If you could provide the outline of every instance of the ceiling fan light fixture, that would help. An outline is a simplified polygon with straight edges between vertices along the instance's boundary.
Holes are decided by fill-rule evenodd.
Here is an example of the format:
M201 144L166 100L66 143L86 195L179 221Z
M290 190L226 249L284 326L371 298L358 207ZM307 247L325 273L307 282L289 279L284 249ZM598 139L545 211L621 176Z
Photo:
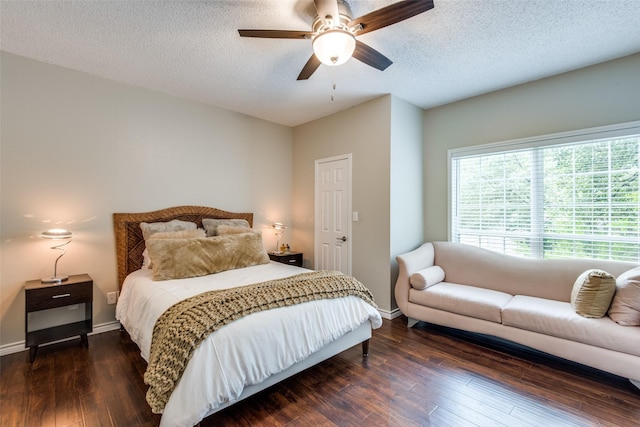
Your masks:
M307 61L296 80L308 80L321 65L336 66L347 62L352 56L359 61L382 72L394 62L381 53L356 38L364 34L398 23L434 8L434 0L404 0L393 3L360 16L354 19L347 0L313 0L316 12L310 31L290 30L264 30L238 29L240 37L256 37L260 38L312 40L313 54Z
M343 64L352 56L356 46L356 38L350 31L342 29L329 29L318 34L313 40L313 50L315 55L320 62L326 65L333 66L337 66Z

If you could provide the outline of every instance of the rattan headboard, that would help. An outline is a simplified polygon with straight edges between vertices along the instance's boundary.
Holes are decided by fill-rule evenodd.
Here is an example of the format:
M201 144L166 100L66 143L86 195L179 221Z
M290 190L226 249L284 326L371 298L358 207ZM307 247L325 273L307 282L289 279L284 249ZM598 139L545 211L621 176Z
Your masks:
M143 222L162 222L177 219L194 222L202 227L202 218L227 219L245 219L253 227L253 213L233 213L214 208L195 206L178 206L150 212L138 213L114 213L113 218L115 237L119 288L120 290L127 275L141 267L143 258L142 254L145 248L144 239L139 224Z

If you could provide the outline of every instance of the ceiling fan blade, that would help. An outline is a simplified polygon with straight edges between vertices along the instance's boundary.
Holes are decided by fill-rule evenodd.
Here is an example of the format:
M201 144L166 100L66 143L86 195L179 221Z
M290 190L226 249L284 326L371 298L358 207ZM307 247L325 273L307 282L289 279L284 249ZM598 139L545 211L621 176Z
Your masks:
M355 50L352 57L366 64L379 70L383 71L394 62L376 50L367 45L361 41L357 40Z
M330 16L333 21L333 25L340 23L340 14L338 6L337 0L313 0L319 17L325 25L331 25L327 21Z
M403 0L364 15L349 22L348 25L351 28L358 25L362 25L362 29L356 31L356 35L360 35L397 23L434 8L433 0Z
M288 39L307 39L312 38L313 32L307 31L283 30L261 30L243 29L239 29L238 31L241 37L271 38Z
M305 65L296 80L308 80L311 76L317 69L321 64L315 55L312 55Z

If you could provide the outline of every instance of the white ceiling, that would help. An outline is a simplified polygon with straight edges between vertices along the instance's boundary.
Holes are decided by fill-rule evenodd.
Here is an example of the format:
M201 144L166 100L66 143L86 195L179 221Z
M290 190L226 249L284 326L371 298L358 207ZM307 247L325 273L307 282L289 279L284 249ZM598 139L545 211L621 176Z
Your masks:
M277 29L310 30L315 10L312 0L109 1L1 1L0 5L0 48L5 51L123 82L206 103L285 125L294 126L328 115L382 95L391 93L424 109L624 56L640 51L640 0L436 0L434 9L399 23L361 36L361 40L390 58L395 63L382 73L353 59L338 67L321 66L308 81L296 81L297 76L313 51L309 40L240 38L236 29ZM350 0L354 18L390 4L397 0Z

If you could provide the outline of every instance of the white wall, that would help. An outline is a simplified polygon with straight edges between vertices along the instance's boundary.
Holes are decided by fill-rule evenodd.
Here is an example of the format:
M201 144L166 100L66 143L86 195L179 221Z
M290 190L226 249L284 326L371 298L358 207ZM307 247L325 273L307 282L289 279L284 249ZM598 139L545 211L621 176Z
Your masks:
M425 241L446 240L448 236L447 205L447 149L508 140L632 121L640 120L640 53L627 57L465 100L424 111Z
M390 291L392 304L391 309L397 308L393 294L394 288L398 273L398 267L395 256L414 249L424 242L424 201L423 152L423 110L397 97L392 97L391 118L390 163L390 222L389 226L390 242Z
M130 86L6 53L1 53L0 220L0 348L24 340L24 281L51 275L56 254L49 247L51 242L33 236L55 225L75 232L67 253L58 263L61 274L88 273L94 278L94 325L114 321L114 305L106 305L106 293L117 290L115 252L111 213L145 211L186 204L211 206L232 211L254 211L255 227L262 230L267 247L275 246L275 237L267 225L276 220L290 222L292 167L292 132L290 128L221 109Z
M295 249L304 252L305 266L313 268L314 252L314 160L352 153L352 209L359 212L359 222L352 222L352 274L371 290L379 307L385 311L391 308L391 298L389 288L390 268L389 264L390 252L389 224L390 218L389 200L390 184L390 124L391 96L385 96L344 111L294 128L293 133L293 204L292 209Z
M422 174L423 110L394 96L388 95L330 116L294 128L293 167L293 195L294 241L305 255L306 265L312 268L314 256L314 160L349 153L353 155L352 208L359 213L359 222L352 222L352 274L371 290L382 313L391 315L396 306L393 294L393 288L397 275L396 255L415 248L423 241L423 178Z

